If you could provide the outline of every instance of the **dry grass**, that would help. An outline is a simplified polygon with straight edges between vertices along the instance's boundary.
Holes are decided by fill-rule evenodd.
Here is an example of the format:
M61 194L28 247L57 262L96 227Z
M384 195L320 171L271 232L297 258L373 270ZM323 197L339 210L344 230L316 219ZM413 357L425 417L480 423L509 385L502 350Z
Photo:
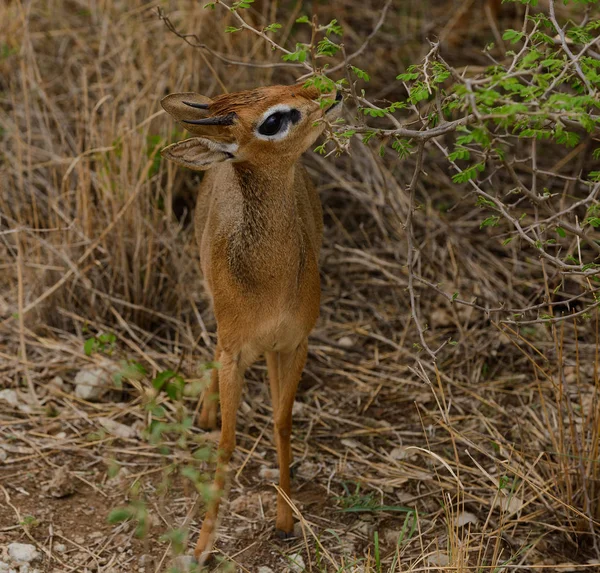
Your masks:
M0 403L0 445L9 455L0 473L6 505L0 508L0 541L30 539L44 549L44 570L131 571L141 554L150 554L156 572L166 563L170 545L157 537L192 518L197 492L169 472L190 462L189 450L168 442L169 452L160 453L139 433L127 439L115 438L98 420L106 417L142 430L149 418L143 407L153 374L178 367L188 382L203 378L198 365L211 359L214 324L199 282L190 218L198 177L159 160L156 151L178 136L158 104L167 92L193 90L209 95L268 83L294 81L296 69L231 66L169 33L149 3L107 0L91 5L76 1L4 2L0 8L5 33L0 40L0 386L19 389L24 408ZM410 320L404 232L412 164L356 145L351 156L324 159L309 153L305 161L324 199L326 233L322 259L322 318L314 334L296 414L294 448L299 469L294 498L303 533L295 545L286 547L272 539L273 489L259 471L274 464L268 395L262 366L252 369L239 423L240 443L233 486L219 550L241 570L255 573L262 564L287 571L287 556L302 553L308 571L424 571L595 570L599 567L600 487L599 329L597 308L591 319L517 328L496 322L476 308L452 303L422 282L416 286L422 320L433 342L458 341L444 347L435 366L419 352L417 332ZM414 221L419 275L463 299L516 308L538 304L558 285L540 260L520 257L516 246L503 248L489 231L482 231L474 199L452 184L447 169L432 152L416 192L420 206ZM393 76L428 51L423 38L437 32L452 36L446 7L405 1L394 7L366 54L356 60L372 74L371 92L375 98L393 98ZM48 384L56 374L69 383L77 371L106 358L83 353L83 340L102 332L113 332L118 340L109 361L136 360L150 373L98 404L87 403ZM214 50L232 59L276 60L265 43L250 34L223 35L230 16L186 0L159 3L179 30L193 31ZM347 1L318 6L320 20L340 19L348 52L357 49L376 22L380 3ZM126 496L144 499L152 516L149 536L136 542L128 525L109 526L104 519ZM309 8L299 3L258 3L249 17L257 26L276 21L283 24L280 41L298 34L292 22ZM480 62L479 51L467 49L493 38L494 31L476 14L469 39L447 48L457 60ZM66 499L27 498L65 465L79 492ZM80 523L64 523L64 512L82 515ZM61 535L68 548L64 555L53 549ZM202 444L202 432L191 430L186 439ZM167 403L169 420L182 413ZM127 471L108 479L115 464ZM93 515L87 515L90 499L98 499ZM94 529L106 536L91 542Z

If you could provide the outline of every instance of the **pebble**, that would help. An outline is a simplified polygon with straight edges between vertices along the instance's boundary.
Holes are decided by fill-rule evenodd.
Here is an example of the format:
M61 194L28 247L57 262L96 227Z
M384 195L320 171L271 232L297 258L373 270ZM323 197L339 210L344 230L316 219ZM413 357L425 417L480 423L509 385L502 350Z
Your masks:
M8 545L8 554L11 559L17 562L24 563L28 563L38 558L39 554L35 546L30 544L16 543L12 543Z
M296 553L288 556L289 564L289 570L294 573L304 573L306 566L303 558L300 553Z
M15 390L9 389L5 389L0 391L0 401L3 401L10 405L10 406L17 407L19 403L17 394Z
M89 401L99 401L105 393L113 387L112 379L112 375L116 370L115 364L107 363L102 367L82 370L78 372L74 380L75 388L75 395L80 398Z
M179 573L185 573L190 571L195 563L194 558L190 555L181 555L172 560L172 564L171 571Z
M99 417L98 421L102 426L105 429L110 433L118 437L123 438L132 438L136 437L137 433L136 429L106 417Z

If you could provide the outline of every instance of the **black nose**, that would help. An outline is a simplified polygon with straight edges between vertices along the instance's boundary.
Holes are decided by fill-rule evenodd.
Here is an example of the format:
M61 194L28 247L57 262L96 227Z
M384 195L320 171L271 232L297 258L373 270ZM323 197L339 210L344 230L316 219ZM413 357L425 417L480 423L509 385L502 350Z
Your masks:
M341 101L343 97L343 95L341 91L337 91L335 99L337 103L338 102Z

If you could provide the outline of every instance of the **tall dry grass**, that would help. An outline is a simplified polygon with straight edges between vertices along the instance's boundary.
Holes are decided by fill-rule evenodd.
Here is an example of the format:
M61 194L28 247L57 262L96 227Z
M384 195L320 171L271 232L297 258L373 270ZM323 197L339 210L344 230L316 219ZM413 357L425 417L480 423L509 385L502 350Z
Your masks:
M338 470L334 484L356 480L384 499L401 490L421 508L415 534L382 552L376 565L372 538L367 540L369 569L506 570L513 566L554 566L561 562L596 566L600 509L598 442L600 438L597 313L591 321L515 329L495 324L486 313L449 302L421 283L416 289L431 336L461 341L457 347L448 344L435 369L418 353L416 333L408 318L405 221L409 204L404 192L412 173L411 161L378 157L377 150L357 145L352 156L327 159L310 154L305 161L322 194L326 221L322 318L312 343L307 375L317 387L309 427L337 409L366 432L365 442L346 450L338 439L333 446L345 455L310 451ZM148 362L150 371L180 364L186 375L195 376L197 363L211 358L211 319L202 290L190 223L198 177L159 160L158 149L181 136L160 109L159 100L169 92L193 90L209 95L268 83L293 81L299 73L295 68L234 66L190 46L167 30L151 2L108 0L98 3L50 1L4 2L0 7L3 34L0 38L0 307L1 381L7 385L43 385L52 372L70 373L87 360L80 347L89 332L116 331L124 353ZM520 259L514 245L503 249L480 229L479 210L451 180L447 169L433 153L425 165L426 174L417 191L420 207L415 216L419 274L446 291L518 308L537 303L558 286L539 261ZM397 2L369 50L355 62L374 76L370 88L375 99L394 98L394 76L427 51L425 39L436 32L452 36L448 13L462 2L436 3ZM188 0L159 2L179 31L192 32L212 49L230 60L279 61L266 44L250 34L223 34L231 16ZM381 3L348 1L315 4L323 21L337 17L344 26L348 53L359 47L376 22ZM293 25L297 16L314 8L302 2L258 2L248 17L257 27L277 20L284 25L278 41L292 43L306 33ZM494 38L494 28L476 11L468 27L470 36L447 46L456 61L484 62L479 49L465 50ZM405 461L392 460L386 453L400 443L420 447ZM520 8L511 8L502 22L515 28ZM329 550L335 564L350 563L353 557ZM400 428L394 435L373 430L380 422ZM465 526L456 523L465 512L477 515L477 521ZM582 153L579 168L590 158Z

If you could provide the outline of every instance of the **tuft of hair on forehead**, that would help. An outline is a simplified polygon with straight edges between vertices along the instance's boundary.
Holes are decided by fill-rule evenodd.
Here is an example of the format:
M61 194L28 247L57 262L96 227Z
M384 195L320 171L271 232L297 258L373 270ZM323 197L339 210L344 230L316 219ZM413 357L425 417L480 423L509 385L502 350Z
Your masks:
M296 84L294 85L282 85L259 88L216 96L211 102L209 110L211 116L220 116L232 113L240 116L240 111L255 105L263 106L269 102L274 106L277 102L277 97L284 95L292 97L306 95L302 84Z
M264 90L257 89L247 91L225 94L215 97L212 101L209 110L211 116L216 116L225 115L229 113L235 113L239 116L239 111L255 104L260 104L266 101L268 97Z

